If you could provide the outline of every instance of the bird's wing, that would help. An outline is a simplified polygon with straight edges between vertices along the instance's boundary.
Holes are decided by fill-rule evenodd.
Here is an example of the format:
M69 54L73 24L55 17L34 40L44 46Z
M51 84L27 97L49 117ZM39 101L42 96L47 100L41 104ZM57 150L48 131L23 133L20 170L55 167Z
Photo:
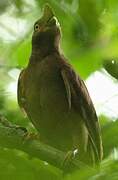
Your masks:
M19 76L18 82L17 93L17 97L18 103L21 109L22 110L25 117L27 116L27 114L25 110L25 102L26 104L25 96L25 92L23 80L24 78L23 77L25 72L25 68L24 70L22 70Z
M81 115L82 119L83 119L88 131L91 143L95 153L95 159L96 157L97 161L100 161L102 157L102 143L100 131L100 128L97 116L91 99L89 95L88 91L83 81L84 80L81 80L79 76L77 76L73 69L69 66L68 65L64 67L62 67L61 72L62 77L64 82L67 95L68 105L69 103L69 109L72 105L74 107L77 112Z

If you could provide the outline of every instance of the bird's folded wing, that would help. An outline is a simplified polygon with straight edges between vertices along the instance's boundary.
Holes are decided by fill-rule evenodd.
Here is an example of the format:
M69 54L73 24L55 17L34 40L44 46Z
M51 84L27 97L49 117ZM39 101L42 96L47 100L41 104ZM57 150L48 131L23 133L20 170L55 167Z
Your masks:
M89 95L88 91L83 81L84 80L81 80L79 76L78 77L70 66L66 66L61 69L61 74L64 82L68 100L69 108L73 106L75 109L81 116L87 128L89 134L90 140L92 144L95 154L97 161L100 161L102 157L102 143L100 131L100 128L97 116L91 99Z
M26 104L25 95L24 91L25 92L23 81L24 77L23 79L25 70L26 69L22 70L19 76L18 82L17 93L17 97L18 103L25 117L27 117L27 114L25 110L25 102Z

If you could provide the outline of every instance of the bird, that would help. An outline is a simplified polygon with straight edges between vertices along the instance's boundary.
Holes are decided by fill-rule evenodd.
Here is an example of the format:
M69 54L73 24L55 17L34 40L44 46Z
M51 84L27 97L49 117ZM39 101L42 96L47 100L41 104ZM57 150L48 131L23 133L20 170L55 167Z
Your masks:
M61 31L61 27L59 22L52 8L49 4L45 4L42 16L35 22L33 31L32 40L32 46L31 53L28 64L21 72L19 76L17 93L18 103L21 109L23 110L39 133L41 141L64 152L78 150L78 158L83 162L92 166L101 162L103 154L103 148L102 144L101 131L99 121L92 101L86 86L80 75L77 74L68 60L61 52L60 47Z

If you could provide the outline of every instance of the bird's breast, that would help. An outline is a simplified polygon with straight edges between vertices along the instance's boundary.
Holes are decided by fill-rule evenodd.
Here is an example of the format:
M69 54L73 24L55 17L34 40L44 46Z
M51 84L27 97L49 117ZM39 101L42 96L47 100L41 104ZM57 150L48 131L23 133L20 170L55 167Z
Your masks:
M74 111L73 106L70 111L68 104L66 91L63 80L61 76L61 73L58 67L50 66L47 65L49 64L41 64L40 66L36 66L29 69L27 69L25 79L24 85L25 85L26 107L26 111L32 122L37 129L38 129L43 140L50 145L55 145L55 147L63 150L70 149L72 148L74 143L73 138L77 136L77 141L79 145L78 139L78 136L80 136L80 142L82 138L84 130L83 129L83 123L81 120L80 116Z
M52 125L54 126L55 121L55 117L56 118L60 119L62 115L66 115L66 113L68 110L68 105L65 88L64 85L59 69L55 67L49 67L46 63L45 66L41 65L39 66L37 65L34 70L30 71L28 71L28 76L27 74L28 79L26 85L28 87L26 91L26 97L28 106L28 111L30 112L32 120L33 119L38 119L39 126L43 125L44 123L45 127L47 125L48 127ZM47 123L47 119L51 119L49 121L49 124Z

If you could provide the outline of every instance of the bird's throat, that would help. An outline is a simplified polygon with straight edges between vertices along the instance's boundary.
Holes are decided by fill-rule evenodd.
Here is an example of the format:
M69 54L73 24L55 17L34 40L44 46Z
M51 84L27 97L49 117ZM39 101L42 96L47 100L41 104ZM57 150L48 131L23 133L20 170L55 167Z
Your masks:
M59 41L58 37L54 39L55 38L49 38L51 37L47 38L36 38L36 41L35 38L33 39L32 44L32 53L31 55L36 57L34 58L38 58L38 60L43 58L47 56L52 53L57 52L59 52Z

